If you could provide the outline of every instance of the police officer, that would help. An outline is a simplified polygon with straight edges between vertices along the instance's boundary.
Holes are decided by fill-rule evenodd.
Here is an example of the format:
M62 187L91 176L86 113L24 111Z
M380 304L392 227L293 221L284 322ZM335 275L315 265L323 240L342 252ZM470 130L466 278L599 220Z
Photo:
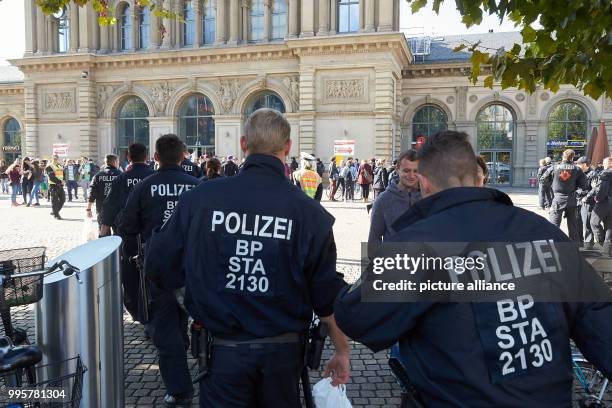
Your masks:
M594 198L588 195L597 180L597 173L591 169L588 160L585 156L582 156L575 162L585 174L588 184L586 189L580 187L577 191L577 201L579 212L577 215L580 234L580 242L584 243L585 249L590 249L593 247L594 237L590 222L592 210L595 204Z
M603 169L598 177L597 184L587 197L595 202L590 220L592 229L598 243L603 244L603 250L605 255L612 256L612 249L611 245L612 241L612 158L608 157L603 160Z
M234 162L234 157L233 155L229 155L224 163L223 162L222 169L222 174L227 177L230 177L235 175L238 174L239 169L238 165Z
M184 158L182 162L181 163L182 170L194 177L199 179L203 176L202 170L199 166L190 160L190 155L186 148L185 147Z
M111 228L119 224L120 213L125 208L128 196L132 189L142 180L154 173L153 169L146 164L147 154L147 147L140 143L134 143L128 146L127 157L130 163L127 171L120 174L112 183L110 192L102 204L100 235L104 236L111 234ZM137 252L137 243L132 236L127 236L119 230L118 234L123 238L121 253L121 273L123 288L123 297L126 310L130 313L134 320L142 321L142 317L138 316L138 296L140 284L139 275L135 262L129 259Z
M362 301L362 287L358 284L339 295L334 308L339 327L350 337L376 351L385 349L397 342L409 378L424 407L558 407L571 405L573 373L569 365L571 358L569 339L570 333L581 350L609 378L612 374L612 329L609 322L612 317L612 304L573 303L569 304L532 302L529 297L504 299L496 302L411 302L375 303ZM505 242L541 243L545 240L568 242L568 238L558 229L534 213L513 206L509 197L500 191L476 186L477 176L473 150L465 133L448 131L429 137L419 152L419 180L424 199L412 206L396 223L406 227L386 241L419 244L423 242L463 243L467 242L494 243L502 237ZM552 254L540 244L529 257L540 268L535 252L551 258ZM515 267L508 261L502 265L501 274L509 274ZM523 266L526 251L522 251L516 260ZM529 263L524 272L531 273L533 264ZM417 278L426 269L414 271Z
M299 377L303 366L303 352L300 337L307 328L314 312L330 325L330 333L336 352L327 365L327 374L334 371L333 384L346 383L349 373L349 347L346 337L338 330L333 315L333 302L338 292L345 284L335 270L336 252L332 228L334 218L315 201L309 198L285 178L284 160L291 148L290 125L280 112L270 109L261 109L254 112L246 122L245 133L240 142L247 159L238 175L204 183L184 195L170 221L152 238L149 246L150 254L145 261L147 273L159 284L171 288L186 287L185 304L192 317L206 326L213 336L210 370L200 383L200 405L206 407L296 407L300 405ZM235 200L237 196L248 196L250 200ZM163 251L163 256L152 256Z
M577 202L576 197L576 192L578 188L588 189L588 181L583 171L573 163L575 152L570 149L563 151L561 162L552 166L546 171L542 177L544 181L552 179L552 188L554 195L549 214L550 221L557 226L560 226L561 220L564 213L567 220L568 231L568 235L573 242L580 242L580 233L577 222L576 213Z
M181 195L199 184L199 180L184 172L180 165L183 159L184 144L175 134L167 134L157 139L155 149L155 159L160 165L159 170L136 185L129 195L119 226L121 233L129 237L140 235L142 241L148 244L152 231L169 220ZM189 370L187 365L186 348L188 348L187 329L187 316L179 305L173 291L164 289L150 282L150 291L152 297L150 335L159 353L160 372L167 391L164 400L167 406L190 406L193 392ZM170 255L166 250L152 249L146 247L145 256L152 250L154 258L164 258Z
M65 192L63 188L63 166L59 163L59 159L58 155L53 155L51 163L45 168L49 181L49 193L51 198L52 208L52 214L56 219L61 220L61 217L59 213L65 202Z
M97 219L99 226L101 237L108 235L112 232L109 230L102 232L102 205L105 198L109 195L113 181L122 173L117 169L118 161L118 156L110 154L105 156L105 165L93 178L90 186L90 190L88 198L88 204L85 212L90 219L92 216L92 206L95 201Z

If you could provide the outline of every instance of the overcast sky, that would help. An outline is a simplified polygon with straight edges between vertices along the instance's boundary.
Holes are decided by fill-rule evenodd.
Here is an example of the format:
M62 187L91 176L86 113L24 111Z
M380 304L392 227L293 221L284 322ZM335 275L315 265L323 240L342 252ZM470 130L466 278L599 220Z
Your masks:
M451 0L446 0L437 16L428 6L415 15L411 14L410 7L404 0L400 0L401 10L400 27L412 34L442 35L486 32L491 29L497 32L514 30L513 24L508 22L500 23L496 17L485 16L483 23L479 26L466 29L461 22L459 14L455 9L455 2ZM24 0L0 0L0 65L7 65L6 59L22 57L25 46L24 10Z

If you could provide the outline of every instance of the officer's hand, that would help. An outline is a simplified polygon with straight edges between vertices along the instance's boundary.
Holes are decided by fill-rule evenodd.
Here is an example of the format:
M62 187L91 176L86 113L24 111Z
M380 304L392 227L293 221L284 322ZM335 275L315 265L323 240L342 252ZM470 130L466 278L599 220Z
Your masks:
M332 386L337 386L341 384L345 384L348 382L350 375L350 363L348 354L343 354L335 353L332 357L328 362L325 368L324 377L332 376Z
M92 216L92 210L90 209L86 209L86 214L87 218L92 218L93 214Z

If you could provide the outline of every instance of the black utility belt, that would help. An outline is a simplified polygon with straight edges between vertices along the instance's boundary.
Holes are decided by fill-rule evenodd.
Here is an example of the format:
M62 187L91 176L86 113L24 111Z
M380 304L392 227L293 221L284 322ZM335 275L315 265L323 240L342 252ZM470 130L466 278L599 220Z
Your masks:
M212 343L213 345L229 347L237 347L243 345L253 345L274 344L295 343L299 343L303 340L299 333L291 332L280 335L241 341L225 339L212 336L214 337Z

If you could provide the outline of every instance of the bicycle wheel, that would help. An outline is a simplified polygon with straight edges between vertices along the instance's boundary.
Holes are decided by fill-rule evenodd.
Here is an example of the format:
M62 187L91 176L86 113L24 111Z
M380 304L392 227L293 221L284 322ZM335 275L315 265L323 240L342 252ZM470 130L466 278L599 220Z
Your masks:
M583 358L578 358L574 357L572 362L576 383L574 389L574 396L573 400L577 402L579 407L604 407L606 406L601 399L601 395L605 395L605 389L608 384L604 376L590 363Z

